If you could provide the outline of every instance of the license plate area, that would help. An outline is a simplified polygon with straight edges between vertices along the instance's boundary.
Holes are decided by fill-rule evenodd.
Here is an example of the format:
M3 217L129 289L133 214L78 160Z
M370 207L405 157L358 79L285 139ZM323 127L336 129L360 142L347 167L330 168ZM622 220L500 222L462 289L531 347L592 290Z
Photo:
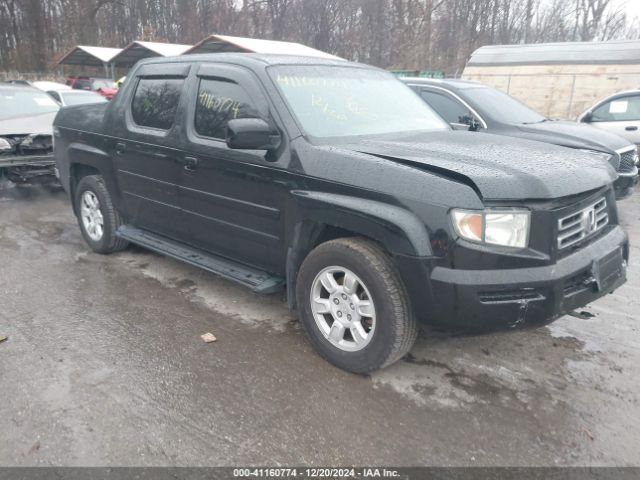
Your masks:
M595 262L592 268L593 275L596 281L596 285L597 291L606 291L620 279L625 273L625 268L622 249L619 247L607 256Z
M566 280L563 293L565 297L572 297L577 294L589 291L595 293L604 292L610 289L619 279L625 275L625 268L622 248L619 247L601 259L593 261L590 267L583 270L567 280Z

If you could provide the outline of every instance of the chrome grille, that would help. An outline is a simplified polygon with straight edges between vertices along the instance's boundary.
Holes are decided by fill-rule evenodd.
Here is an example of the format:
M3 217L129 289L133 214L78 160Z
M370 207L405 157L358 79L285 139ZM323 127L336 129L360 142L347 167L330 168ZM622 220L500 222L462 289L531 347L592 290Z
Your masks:
M633 148L625 152L620 152L620 162L618 170L619 173L627 173L632 172L636 164L637 152L636 148Z
M603 198L598 201L585 208L571 214L558 220L558 248L562 249L573 245L597 232L607 225L609 220L606 199Z

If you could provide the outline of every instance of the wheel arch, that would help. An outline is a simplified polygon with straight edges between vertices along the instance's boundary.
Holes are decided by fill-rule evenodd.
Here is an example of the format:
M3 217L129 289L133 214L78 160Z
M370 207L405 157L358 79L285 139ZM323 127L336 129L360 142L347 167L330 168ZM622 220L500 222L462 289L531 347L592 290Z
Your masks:
M353 237L362 237L376 242L392 256L397 255L413 257L431 257L433 253L427 228L413 213L401 207L377 201L355 197L321 192L294 192L298 208L296 212L297 217L289 235L286 266L286 279L288 304L291 309L296 309L296 282L299 269L307 255L320 244L336 238Z
M114 181L112 174L111 158L106 152L97 148L81 143L71 143L68 148L69 172L69 193L73 205L74 213L76 213L75 197L77 185L82 178L89 175L98 175L102 176L110 191L113 191Z

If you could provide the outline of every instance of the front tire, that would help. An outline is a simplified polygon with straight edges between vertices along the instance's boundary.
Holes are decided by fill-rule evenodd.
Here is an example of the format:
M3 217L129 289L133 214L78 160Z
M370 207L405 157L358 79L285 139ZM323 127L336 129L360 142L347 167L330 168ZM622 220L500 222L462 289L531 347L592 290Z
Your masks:
M128 242L116 236L117 230L123 223L120 215L114 207L109 193L101 176L97 175L90 175L82 178L78 184L75 194L75 204L78 221L82 234L86 242L95 253L107 254L122 250L128 246Z
M312 344L323 357L340 368L354 373L365 374L390 365L408 353L414 343L418 333L417 323L411 308L408 296L395 265L387 253L375 243L366 239L344 238L326 242L312 251L302 264L297 281L297 303L302 323Z

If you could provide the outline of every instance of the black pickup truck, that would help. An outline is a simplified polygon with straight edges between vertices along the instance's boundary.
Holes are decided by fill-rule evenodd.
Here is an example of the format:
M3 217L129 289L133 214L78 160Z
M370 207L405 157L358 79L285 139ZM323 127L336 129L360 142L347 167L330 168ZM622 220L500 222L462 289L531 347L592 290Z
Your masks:
M542 325L615 289L626 281L628 238L619 224L612 183L617 178L614 169L578 151L511 138L454 131L412 91L385 71L349 62L296 57L243 54L215 54L144 60L132 70L124 87L111 103L63 108L54 122L55 156L62 184L69 193L84 239L95 252L108 253L123 249L130 242L182 260L267 294L285 288L290 308L296 309L313 345L327 360L347 370L363 374L388 365L407 354L416 337L419 322L476 330Z

